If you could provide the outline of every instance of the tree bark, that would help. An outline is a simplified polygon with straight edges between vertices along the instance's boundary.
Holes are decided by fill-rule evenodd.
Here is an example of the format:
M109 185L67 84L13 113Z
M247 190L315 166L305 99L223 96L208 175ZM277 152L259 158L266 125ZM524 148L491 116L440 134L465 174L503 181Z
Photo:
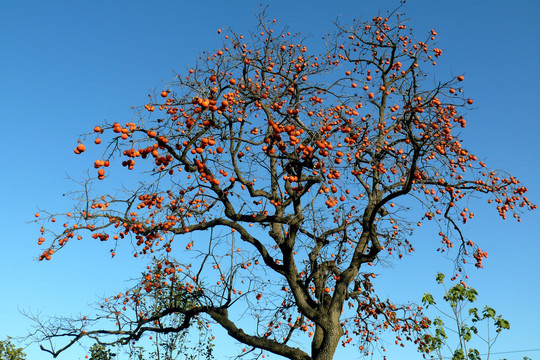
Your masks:
M339 321L340 317L340 312L330 311L322 319L326 318L324 323L316 325L314 337L312 344L312 352L311 356L313 360L332 360L339 342L344 333L341 325Z

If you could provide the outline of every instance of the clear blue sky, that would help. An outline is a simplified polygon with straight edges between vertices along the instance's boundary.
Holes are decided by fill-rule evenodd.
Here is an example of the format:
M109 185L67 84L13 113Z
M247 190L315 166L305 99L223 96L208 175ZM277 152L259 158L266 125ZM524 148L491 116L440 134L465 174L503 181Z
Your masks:
M38 209L64 210L70 202L61 195L74 187L66 178L67 173L76 178L83 176L92 160L82 161L72 153L77 137L105 120L127 122L133 118L130 107L144 104L147 92L162 89L162 84L195 60L199 52L219 46L218 28L232 28L242 33L254 24L258 6L256 1L137 1L69 0L38 1L0 1L0 121L3 137L0 147L1 181L0 232L0 337L24 335L31 324L18 311L24 310L46 314L74 314L88 310L87 304L124 288L126 280L138 275L144 263L132 263L130 256L111 259L106 245L89 241L74 243L50 262L36 262L40 249L37 245L38 227L27 223ZM464 73L466 94L474 98L477 109L466 114L468 126L462 134L466 145L492 168L508 170L530 188L529 198L540 202L540 167L538 99L540 40L538 21L540 2L528 0L500 1L476 0L410 0L404 8L418 34L435 28L439 32L438 46L445 51L436 69L438 78ZM492 351L500 352L540 348L540 313L537 308L540 295L540 245L538 233L540 211L524 215L522 223L499 220L496 210L485 206L483 202L475 208L476 219L467 224L467 235L490 253L483 270L469 269L470 284L480 292L479 306L488 303L511 321L512 329L499 340ZM319 0L301 1L270 1L269 15L290 28L318 39L324 32L333 31L332 21L339 17L344 24L353 18L371 17L396 6L398 1ZM388 296L403 300L419 300L425 291L434 291L434 276L437 271L450 272L454 264L434 251L433 232L423 231L415 234L416 254L391 268L382 269L377 287L383 298ZM540 351L497 355L493 358L521 359L525 356L540 358ZM32 360L48 359L48 355L32 345L25 350ZM60 359L82 359L86 353L78 347ZM401 359L418 358L410 345L410 351L395 356ZM226 352L228 346L220 341L219 348Z

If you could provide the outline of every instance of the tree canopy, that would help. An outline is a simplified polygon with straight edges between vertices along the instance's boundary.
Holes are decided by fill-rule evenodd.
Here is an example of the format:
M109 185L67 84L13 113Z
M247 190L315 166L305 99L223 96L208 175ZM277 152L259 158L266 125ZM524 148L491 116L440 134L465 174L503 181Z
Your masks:
M156 259L135 287L104 300L97 315L76 319L54 318L39 324L38 340L51 340L52 347L42 348L55 356L87 336L104 344L131 344L148 335L178 333L197 325L203 334L208 327L221 326L254 357L270 352L291 359L332 359L338 345L352 346L369 355L383 330L394 331L399 345L406 339L426 349L422 334L430 322L417 306L380 299L372 284L375 267L383 261L394 261L414 251L413 229L430 220L439 228L436 248L442 253L455 246L458 276L467 262L480 268L487 253L464 235L460 227L475 216L467 199L480 196L491 202L502 218L512 217L518 220L522 210L537 208L523 195L528 191L513 175L491 170L465 147L459 135L466 126L465 112L474 104L462 89L463 74L439 82L431 74L442 51L435 46L436 30L417 38L397 13L347 25L336 24L336 33L325 38L326 51L313 54L301 36L279 28L261 13L258 26L250 35L218 31L223 38L223 47L202 54L195 65L137 109L134 121L101 124L80 139L74 153L83 154L89 141L106 149L93 163L97 175L83 182L81 192L73 193L74 207L67 212L35 214L42 227L38 243L45 246L39 260L48 260L76 238L111 242L111 254L114 258L118 244L132 241L135 256ZM109 181L108 174L115 172L135 181L121 189L112 183L103 194L92 189L93 181Z

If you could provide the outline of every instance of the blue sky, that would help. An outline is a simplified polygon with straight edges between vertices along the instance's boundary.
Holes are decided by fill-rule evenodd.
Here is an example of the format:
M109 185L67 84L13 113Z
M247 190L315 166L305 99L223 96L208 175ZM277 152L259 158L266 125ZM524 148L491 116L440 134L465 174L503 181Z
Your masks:
M0 144L1 159L0 256L0 337L24 335L31 324L19 310L52 314L74 314L88 310L87 304L125 287L125 280L136 276L145 265L127 256L111 259L107 247L90 241L74 243L50 262L36 262L40 249L37 245L38 227L28 223L38 209L62 210L69 207L69 200L61 195L75 187L66 177L82 177L91 163L90 156L83 162L72 153L77 137L105 120L127 122L133 117L130 107L144 104L150 91L161 89L173 76L173 71L182 73L201 51L218 47L221 42L216 29L229 27L239 32L246 32L255 22L254 14L260 9L255 1L206 1L204 5L181 1L37 1L21 0L0 2L0 99L3 140ZM439 33L438 45L444 52L436 69L438 79L461 73L466 75L465 90L475 101L476 109L467 114L467 127L463 133L464 143L492 168L508 170L530 188L529 198L540 203L540 152L537 139L539 132L537 88L540 78L536 67L540 62L540 31L537 26L540 3L533 1L410 0L404 8L415 30L421 34L433 28ZM498 341L492 351L501 352L538 348L540 314L537 310L540 288L539 235L540 211L525 214L521 223L500 220L495 210L481 202L475 209L475 220L467 224L467 235L490 253L483 270L469 269L470 284L480 292L479 305L489 304L511 321L512 329ZM346 23L353 18L370 18L396 6L398 1L280 1L269 1L268 14L282 25L311 36L312 42L333 29L332 20ZM435 291L434 273L452 271L452 261L435 252L431 231L416 232L416 254L388 269L382 269L377 286L382 296L405 300L419 300L425 291ZM494 358L520 359L524 356L538 358L539 351L502 354ZM32 360L50 358L34 345L25 350ZM79 347L60 359L82 359L86 353ZM418 358L413 351L395 355L401 358ZM235 346L219 343L221 349Z

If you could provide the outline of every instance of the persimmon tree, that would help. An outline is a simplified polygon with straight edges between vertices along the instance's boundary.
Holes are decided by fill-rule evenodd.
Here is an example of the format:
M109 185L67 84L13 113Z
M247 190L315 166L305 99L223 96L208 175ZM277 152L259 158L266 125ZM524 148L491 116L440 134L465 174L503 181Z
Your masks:
M326 51L311 52L302 36L278 29L261 14L257 29L247 37L231 31L223 35L223 47L202 55L193 67L153 95L138 109L135 121L104 123L82 137L74 152L81 155L89 142L109 144L94 164L97 177L84 182L82 191L74 196L74 207L70 212L37 214L42 225L39 244L46 246L39 260L49 259L75 239L110 242L112 257L132 242L134 258L158 257L160 270L150 267L141 283L102 302L98 315L82 319L57 319L42 324L39 339L53 345L44 349L55 356L86 336L105 344L132 344L143 337L182 331L196 324L221 327L241 345L240 355L256 358L268 352L292 359L332 359L338 345L355 346L361 354L372 352L382 331L394 331L398 345L407 339L425 348L422 333L429 323L418 306L379 299L372 283L377 265L414 252L413 229L430 220L440 231L434 245L442 253L454 247L458 276L467 261L480 268L487 253L465 237L460 227L475 216L467 200L472 196L485 198L503 217L519 217L522 210L536 208L524 195L527 190L514 176L491 170L466 148L459 136L466 123L464 112L474 103L462 91L463 75L437 82L431 74L442 51L435 46L436 30L418 39L397 14L347 26L337 24L336 33L325 38ZM112 181L111 172L136 179L139 185L119 191L93 192L90 185L94 180ZM168 294L159 306L148 306L154 292ZM56 232L51 219L65 218ZM67 344L56 345L56 340L67 340Z

